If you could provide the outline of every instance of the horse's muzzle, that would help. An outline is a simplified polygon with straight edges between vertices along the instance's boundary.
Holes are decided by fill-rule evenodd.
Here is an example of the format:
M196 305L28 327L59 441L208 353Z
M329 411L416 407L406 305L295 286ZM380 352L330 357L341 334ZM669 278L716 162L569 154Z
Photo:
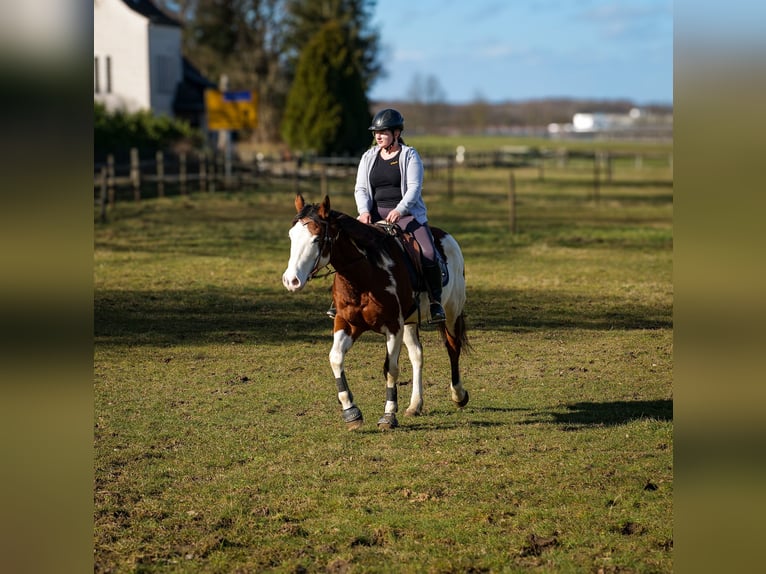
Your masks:
M296 292L300 290L305 286L306 282L301 280L297 275L285 273L282 277L283 284L287 290L292 292Z

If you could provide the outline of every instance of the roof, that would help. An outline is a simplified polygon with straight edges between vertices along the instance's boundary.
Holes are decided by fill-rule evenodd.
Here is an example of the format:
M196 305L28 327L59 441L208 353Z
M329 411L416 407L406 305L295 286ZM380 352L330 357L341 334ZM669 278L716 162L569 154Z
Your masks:
M205 77L185 56L183 59L183 81L178 84L176 91L174 102L174 111L178 114L199 114L205 111L204 94L205 88L216 88L216 84Z
M182 23L178 20L169 15L157 6L150 0L122 0L125 4L134 11L146 17L150 22L154 24L178 27L182 27Z
M192 84L200 86L203 88L217 88L217 84L204 76L194 64L185 57L183 57L183 72L184 80Z

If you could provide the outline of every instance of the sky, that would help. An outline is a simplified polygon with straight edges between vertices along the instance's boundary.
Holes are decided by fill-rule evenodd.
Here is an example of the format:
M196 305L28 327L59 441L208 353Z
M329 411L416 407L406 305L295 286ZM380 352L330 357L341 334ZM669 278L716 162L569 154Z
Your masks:
M585 98L602 100L627 99L637 104L673 104L673 0L377 0L372 23L380 34L382 63L387 75L372 85L371 100L393 100L407 98L418 74L423 80L431 76L437 79L449 103L467 103L479 99L493 103L557 97Z

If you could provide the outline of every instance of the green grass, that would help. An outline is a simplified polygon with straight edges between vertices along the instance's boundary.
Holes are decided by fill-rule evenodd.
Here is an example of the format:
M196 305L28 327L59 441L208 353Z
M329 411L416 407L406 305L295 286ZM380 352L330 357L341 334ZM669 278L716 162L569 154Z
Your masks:
M618 169L598 201L590 199L590 181L575 168L549 171L540 183L535 170L517 171L518 233L508 234L507 170L455 171L455 200L448 201L444 180L429 180L426 194L431 222L452 231L464 249L468 290L467 316L473 351L462 359L463 377L472 401L460 411L449 400L449 363L435 331L425 328L425 413L420 418L400 418L401 427L387 434L374 428L385 402L382 337L366 334L346 359L349 383L367 421L361 431L348 433L341 420L329 363L330 323L325 317L330 279L317 280L303 294L289 295L279 282L289 251L287 233L293 213L291 193L265 190L117 204L107 224L95 224L95 278L95 572L672 572L673 417L672 410L672 185L668 168L646 166L644 170ZM350 183L331 194L335 208L353 211ZM409 387L403 385L399 399L406 405ZM411 377L405 358L402 381ZM318 187L306 199L318 201Z

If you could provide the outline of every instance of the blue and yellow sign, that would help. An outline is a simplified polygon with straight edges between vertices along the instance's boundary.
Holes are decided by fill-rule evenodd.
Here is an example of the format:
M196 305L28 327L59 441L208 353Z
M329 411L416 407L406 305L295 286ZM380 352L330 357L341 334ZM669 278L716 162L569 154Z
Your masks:
M206 89L205 94L205 104L207 116L208 130L229 130L252 129L257 128L257 110L255 93L248 91L231 91L223 92L213 89Z

